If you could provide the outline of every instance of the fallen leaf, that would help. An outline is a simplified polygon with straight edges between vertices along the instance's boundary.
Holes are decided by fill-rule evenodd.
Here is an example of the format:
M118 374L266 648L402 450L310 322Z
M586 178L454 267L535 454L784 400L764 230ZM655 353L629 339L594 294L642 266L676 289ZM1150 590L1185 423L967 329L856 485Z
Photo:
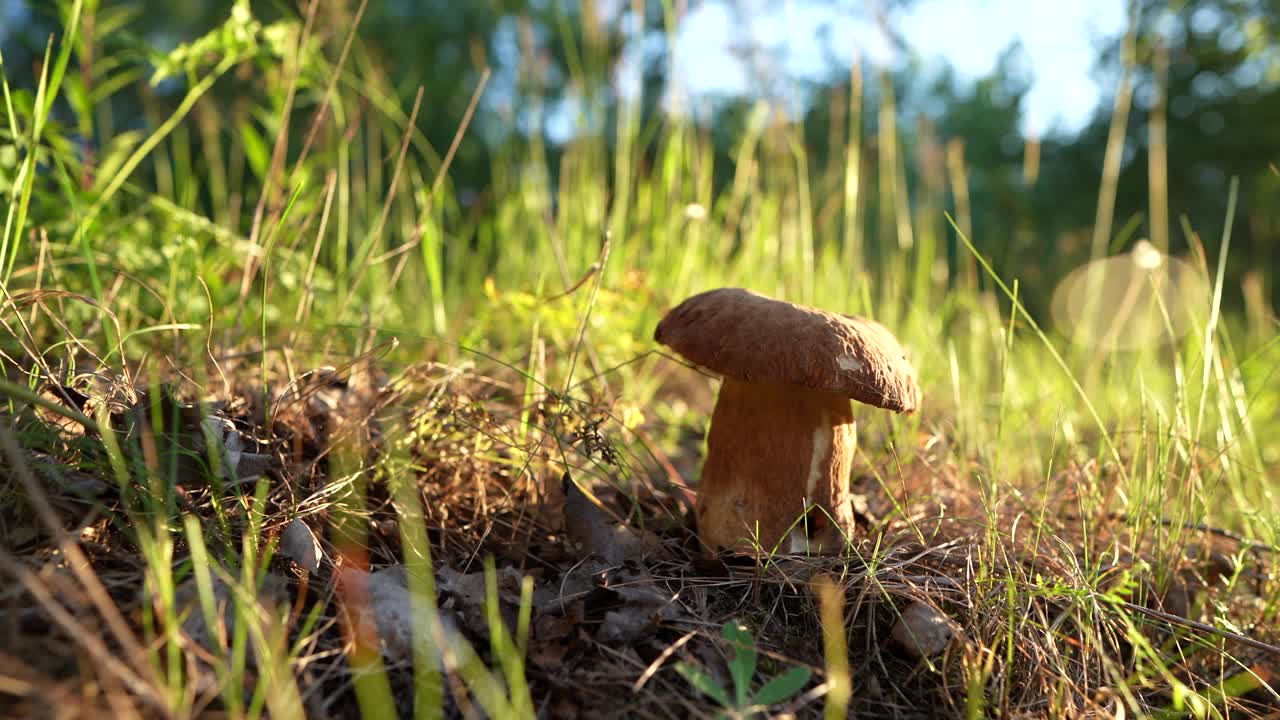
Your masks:
M596 640L606 644L617 644L629 642L640 637L655 624L653 614L639 608L625 608L618 610L606 612L604 619L596 634Z
M246 451L246 445L244 437L227 418L216 415L209 415L203 419L201 425L205 446L212 449L219 454L219 470L224 480L234 483L253 481L264 473L274 463L271 455Z
M533 601L534 609L540 612L545 611L565 612L569 604L583 598L599 587L602 576L613 566L601 558L590 557L566 569L558 579L534 588Z
M533 643L527 654L530 662L544 671L554 671L561 668L570 648L568 643L560 641Z
M414 596L408 589L407 569L401 565L395 565L370 573L349 568L342 571L344 582L364 582L369 604L358 610L367 618L371 616L378 631L381 653L388 660L398 663L412 663L415 644L419 644L423 653L430 654L432 646L425 624L430 612L429 599ZM446 609L439 609L438 616L445 643L458 636L456 614Z
M575 720L581 716L581 709L578 704L566 697L562 697L552 703L550 716L564 720Z
M274 464L274 457L268 454L259 453L241 452L236 467L236 474L241 482L250 482L255 480Z
M57 489L59 494L71 494L83 499L93 499L105 495L113 486L94 476L75 469L45 453L32 451L27 454L31 469Z
M565 473L562 481L565 497L565 524L568 536L581 552L595 554L614 564L637 559L657 551L661 546L657 537L650 533L643 533L618 522L597 504Z
M237 612L233 589L224 582L220 574L211 572L210 577L215 612L213 619L216 625L209 627L195 579L189 579L175 591L175 601L179 617L186 614L181 626L185 635L207 650L219 654L229 650L229 643L242 612L256 612L256 608L247 608ZM272 607L285 602L287 582L277 575L267 574L257 589L256 603L262 607ZM250 641L249 662L256 666L256 653Z
M568 613L561 615L550 613L540 613L533 623L534 638L539 641L555 641L568 639L573 636L581 620L580 602L577 613Z
M676 595L670 591L657 585L646 571L634 572L623 571L611 573L605 580L604 587L616 594L625 605L644 609L665 620L673 619L684 614L683 608L677 601Z
M465 627L479 635L487 635L489 621L485 611L486 581L483 572L463 574L444 566L438 573L438 590L441 595L441 607L456 608ZM520 589L523 575L514 567L504 567L496 571L500 613L509 628L514 628L517 608L520 602Z
M602 575L600 586L612 600L605 607L602 621L596 632L596 639L603 643L617 645L631 642L640 638L664 621L674 620L684 615L684 608L677 601L677 596L654 581L647 571L624 567L612 569Z
M484 603L486 595L486 581L484 572L476 572L463 574L443 566L439 572L439 590L455 597L464 605L470 607L479 607ZM520 589L523 577L520 571L513 567L502 567L496 571L497 590L500 600L517 605L520 600Z
M561 667L566 656L573 646L583 620L583 603L580 601L573 603L563 615L555 612L539 612L534 616L528 654L530 661L544 670L553 671Z
M280 538L279 547L279 554L288 558L298 565L301 569L311 574L315 574L318 570L324 554L319 542L315 535L306 523L299 518L293 518L286 527Z

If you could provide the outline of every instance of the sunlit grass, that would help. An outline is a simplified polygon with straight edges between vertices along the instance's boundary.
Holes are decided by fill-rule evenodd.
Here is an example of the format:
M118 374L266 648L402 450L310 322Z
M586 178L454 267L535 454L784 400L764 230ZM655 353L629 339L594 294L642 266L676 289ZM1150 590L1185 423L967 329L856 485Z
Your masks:
M849 125L822 154L805 147L802 131L762 104L739 143L732 183L713 188L711 140L689 117L674 116L642 128L634 101L623 100L616 136L584 135L565 148L554 177L538 140L502 151L480 207L467 205L448 179L448 157L467 138L465 117L452 147L433 148L412 124L420 106L405 105L347 30L321 33L295 20L265 28L242 12L198 44L202 51L171 54L171 71L187 79L185 94L143 133L98 133L99 156L86 158L70 135L96 132L94 117L54 115L54 98L65 92L75 34L93 31L80 1L67 8L66 35L49 48L32 98L3 85L7 122L2 139L18 148L21 162L1 203L5 352L30 360L23 386L3 381L10 405L51 403L33 392L45 379L71 383L91 371L146 384L184 374L204 398L224 392L219 372L255 381L265 417L289 374L374 353L391 368L422 360L521 368L524 382L519 432L533 434L532 400L560 394L569 402L624 402L651 420L679 401L667 387L681 369L654 351L651 331L664 310L692 292L732 284L841 312L868 314L894 330L919 370L926 405L913 417L862 412L865 458L892 452L897 473L923 455L921 436L946 440L940 460L969 486L983 515L979 575L1001 592L987 596L1003 630L965 661L969 715L982 715L994 673L1013 665L1016 629L1034 620L1016 612L1024 598L1054 594L1085 627L1095 615L1122 618L1140 651L1132 667L1113 663L1108 680L1136 713L1135 688L1158 681L1180 688L1168 652L1141 644L1140 618L1120 605L1106 568L1130 547L1149 548L1157 584L1168 582L1196 528L1220 528L1274 549L1280 541L1280 498L1274 493L1280 449L1280 336L1276 327L1223 314L1224 270L1230 259L1231 215L1220 228L1183 228L1187 246L1202 249L1197 233L1222 234L1220 257L1191 256L1212 296L1190 300L1193 324L1186 335L1119 352L1076 343L1026 310L1024 298L1053 292L998 275L973 242L961 151L948 151L952 201L937 197L924 218L905 178L906 154L886 75L873 135L865 134L861 67L852 69ZM229 523L179 519L175 473L144 447L118 446L108 428L105 459L124 493L127 520L147 568L142 664L127 668L175 716L193 713L174 586L184 575L194 577L205 622L214 627L213 578L231 587L236 623L216 666L222 707L234 717L297 716L300 707L281 609L259 604L259 585L272 548L261 545L262 496L238 494L252 530L237 544ZM509 636L490 597L491 668L469 647L440 648L447 638L434 611L433 567L418 496L402 485L393 487L412 590L428 610L415 663L418 717L437 717L444 697L437 664L458 675L490 716L532 715L535 706L523 677L528 618ZM1063 519L1083 541L1106 531L1107 543L1082 542L1077 587L1011 572L1003 518L1021 511L1033 549L1054 544L1051 518ZM392 702L379 658L356 637L350 656L363 709L374 715ZM839 609L827 593L822 613L834 712L849 702ZM1118 148L1112 146L1102 176L1092 247L1095 261L1110 254ZM334 474L393 480L411 462L393 444L369 477L359 451L335 452ZM237 86L245 101L225 113L210 90L237 65L258 74ZM1180 689L1178 703L1219 704L1233 689ZM838 212L824 212L816 178L838 178ZM355 511L333 522L363 548L363 517ZM1276 618L1280 586L1267 577L1263 617ZM246 698L242 681L252 653L262 683ZM876 470L876 480L894 502L901 478ZM102 85L138 69L115 64L100 71ZM696 405L670 424L694 424L709 408ZM174 425L153 403L152 431ZM959 223L944 225L943 205L957 207ZM1115 121L1127 116L1128 92L1121 90ZM1235 626L1224 610L1214 616L1223 630ZM961 247L951 268L945 242ZM544 462L531 453L505 462ZM315 28L336 19L320 10Z

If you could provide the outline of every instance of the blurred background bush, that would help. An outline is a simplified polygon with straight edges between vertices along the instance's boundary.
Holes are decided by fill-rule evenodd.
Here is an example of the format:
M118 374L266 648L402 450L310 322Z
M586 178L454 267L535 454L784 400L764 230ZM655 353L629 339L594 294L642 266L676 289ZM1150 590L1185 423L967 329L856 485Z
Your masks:
M833 161L808 163L817 215L838 213L846 176L836 158L847 154L851 112L862 126L864 168L881 168L883 107L889 97L896 103L897 163L905 179L915 233L935 233L951 261L942 271L955 276L975 272L939 210L951 212L1004 277L1019 277L1035 312L1045 314L1051 285L1098 250L1118 251L1143 236L1176 254L1188 254L1194 228L1213 266L1226 213L1230 178L1241 180L1224 304L1239 310L1247 301L1275 306L1280 292L1269 276L1280 234L1280 0L1089 2L1065 9L1048 4L989 1L679 0L660 2L527 0L373 0L364 11L352 69L408 109L420 85L425 89L417 126L437 157L448 149L485 67L493 73L447 176L463 217L481 217L501 206L493 197L512 158L544 157L553 194L562 154L584 137L616 144L625 106L639 107L642 129L671 117L690 123L713 147L712 198L734 181L736 148L753 124L800 123L809 156ZM92 1L90 19L113 29L96 33L96 54L123 66L196 39L225 20L233 2ZM79 117L81 141L92 151L98 138L167 116L185 93L181 75L149 88L143 76L95 72L68 79L88 98L104 80L115 84L108 106ZM45 47L69 1L0 0L5 69L12 86L34 88ZM219 80L209 107L222 117L214 132L239 134L251 162L265 163L273 129L254 125L265 114L247 65ZM910 242L872 177L862 188L868 252ZM352 0L320 2L315 25L333 60L360 5ZM253 14L264 22L303 15L304 5L254 1ZM1109 133L1114 126L1124 139L1114 178L1103 175ZM639 133L643 161L658 159L664 134L653 131ZM212 215L218 202L203 187L191 206ZM252 198L263 168L252 168L239 192ZM308 116L295 113L294 151L304 140ZM851 108L850 82L865 83L864 105ZM1114 211L1099 210L1099 177L1106 195L1114 192ZM1094 222L1106 220L1116 234L1093 237ZM253 217L246 211L229 220L246 230ZM601 184L616 182L602 168Z

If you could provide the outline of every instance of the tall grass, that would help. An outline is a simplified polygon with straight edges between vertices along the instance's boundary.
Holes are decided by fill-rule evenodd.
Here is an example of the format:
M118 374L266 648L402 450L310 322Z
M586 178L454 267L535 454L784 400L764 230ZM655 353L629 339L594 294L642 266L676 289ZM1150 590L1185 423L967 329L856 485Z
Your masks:
M33 98L3 85L7 124L0 136L21 158L2 198L5 351L33 361L22 383L64 378L79 368L118 369L122 377L155 379L179 370L208 381L214 362L234 368L248 351L268 381L267 366L297 368L356 357L398 339L383 360L393 365L428 357L459 364L490 357L527 369L528 388L563 388L568 395L621 398L641 408L667 405L671 366L653 351L651 331L663 310L691 292L736 284L831 309L875 316L904 340L925 388L925 408L914 417L867 416L868 454L890 446L901 464L912 462L923 434L947 439L943 462L959 469L992 522L985 551L994 575L1002 545L995 518L1022 507L1040 508L1031 525L1043 529L1050 513L1067 513L1085 538L1116 526L1110 551L1153 544L1171 568L1195 525L1227 528L1273 548L1280 542L1280 499L1274 491L1280 447L1280 344L1275 325L1243 325L1221 311L1231 228L1183 228L1192 248L1202 232L1222 232L1221 257L1195 256L1212 296L1196 300L1197 327L1182 337L1123 352L1076 345L1025 310L1024 294L1048 292L997 276L974 244L961 138L945 138L949 197L912 198L892 85L883 74L874 114L859 65L851 70L847 128L818 154L778 109L761 104L738 143L732 183L715 193L711 139L686 115L643 122L636 102L623 100L614 136L588 132L571 140L553 169L538 136L499 153L482 206L469 206L448 179L449 158L467 137L467 116L447 149L436 147L414 125L418 104L407 107L351 26L364 7L313 3L310 15L263 27L241 2L227 24L161 62L159 71L185 80L178 102L152 102L153 122L144 132L116 130L97 112L113 93L134 93L141 68L74 49L100 46L110 5L63 3L64 29L42 62ZM115 448L109 457L116 476L157 482L134 510L153 600L147 664L129 670L156 678L162 704L179 715L192 709L174 636L176 575L194 573L206 621L213 620L212 564L202 538L218 529L179 521L163 468L139 466ZM257 697L223 696L236 716L291 716L297 708L279 616L254 601L267 548L246 545L240 573L225 569L242 623L218 672L241 673L251 646L267 681ZM492 674L464 652L454 666L471 668L471 690L498 708L527 714L533 708L521 683L523 640L494 633ZM1095 260L1109 254L1120 147L1111 145L1103 169L1092 247ZM403 525L415 593L433 596L427 539ZM1097 585L1062 595L1075 613L1097 612L1105 561L1086 556L1084 575ZM436 649L420 654L417 682L426 718L440 696ZM971 713L981 713L981 688L1007 646L972 660ZM92 106L74 102L73 60L103 89ZM991 577L1012 596L1050 591L1035 577ZM1130 95L1126 73L1117 102L1111 142L1120 143ZM1095 464L1104 468L1070 489L1067 508L1063 471ZM599 49L587 47L571 66L584 87ZM839 178L837 198L815 197L815 178ZM1152 185L1152 211L1165 214L1167 187ZM418 517L418 500L398 491L399 512ZM29 390L4 386L11 403L33 402ZM1160 652L1141 660L1150 671L1168 674ZM369 686L369 708L385 702L386 688ZM176 557L176 537L191 548L189 564ZM942 207L955 207L960 222L944 226ZM1168 248L1167 225L1156 223L1157 245ZM954 269L942 242L962 248ZM822 622L835 628L839 615L829 603ZM1116 687L1138 682L1117 670ZM87 155L76 132L99 150ZM488 75L477 72L477 98Z

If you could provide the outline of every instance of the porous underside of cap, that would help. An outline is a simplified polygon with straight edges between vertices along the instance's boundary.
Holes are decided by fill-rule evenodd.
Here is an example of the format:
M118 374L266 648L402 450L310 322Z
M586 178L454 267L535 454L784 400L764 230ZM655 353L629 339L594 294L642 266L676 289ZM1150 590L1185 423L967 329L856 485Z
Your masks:
M868 319L847 316L776 300L746 289L723 288L693 295L668 313L655 330L655 339L689 360L722 375L744 381L791 384L847 396L861 402L900 412L916 411L920 394L913 369L896 339L886 328Z

